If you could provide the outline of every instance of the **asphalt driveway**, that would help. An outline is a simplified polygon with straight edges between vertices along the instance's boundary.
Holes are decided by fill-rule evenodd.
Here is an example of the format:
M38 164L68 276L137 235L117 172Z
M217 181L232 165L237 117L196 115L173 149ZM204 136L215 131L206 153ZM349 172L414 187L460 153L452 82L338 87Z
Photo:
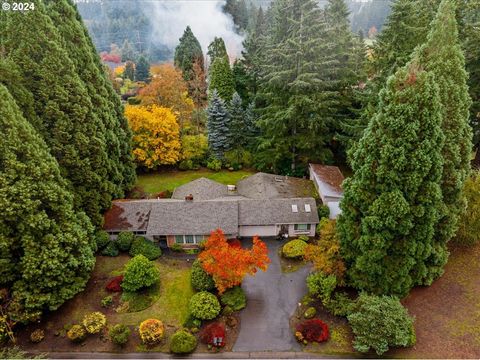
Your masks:
M278 256L278 248L286 241L266 240L271 261L267 272L259 271L254 277L248 276L244 279L242 286L247 296L247 307L240 313L241 323L240 333L232 351L295 351L300 350L300 346L296 341L289 327L289 319L294 312L298 303L307 291L305 280L310 268L306 266L295 272L286 274L282 273Z

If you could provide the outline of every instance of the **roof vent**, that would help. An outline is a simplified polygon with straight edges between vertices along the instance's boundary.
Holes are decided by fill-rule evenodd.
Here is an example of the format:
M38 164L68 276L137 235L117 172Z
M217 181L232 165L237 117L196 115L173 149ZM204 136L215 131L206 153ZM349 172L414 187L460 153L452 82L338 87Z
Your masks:
M311 208L310 204L306 204L304 205L305 209L305 212L309 213L311 212Z
M229 191L236 191L236 186L234 185L227 185L228 192Z
M294 213L298 213L298 208L296 204L292 204L291 207L292 205L292 212Z

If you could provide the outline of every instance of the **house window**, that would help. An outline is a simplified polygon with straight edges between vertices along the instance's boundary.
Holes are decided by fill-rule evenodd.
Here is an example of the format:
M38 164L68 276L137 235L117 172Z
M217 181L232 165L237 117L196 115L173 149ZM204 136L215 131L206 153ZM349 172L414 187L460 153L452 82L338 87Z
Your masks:
M194 236L192 235L185 235L185 243L187 244L191 244L195 243L194 238Z
M295 224L294 226L294 230L300 232L306 231L310 231L311 224Z
M175 242L178 244L182 244L184 243L184 239L183 235L175 235Z
M175 235L175 242L178 244L197 244L201 242L205 237L202 235Z

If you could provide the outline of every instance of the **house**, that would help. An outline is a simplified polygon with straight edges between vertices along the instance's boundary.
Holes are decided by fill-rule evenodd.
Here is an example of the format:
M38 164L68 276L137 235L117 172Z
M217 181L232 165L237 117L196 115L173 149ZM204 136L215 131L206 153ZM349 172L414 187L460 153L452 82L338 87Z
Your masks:
M113 201L113 206L105 215L104 229L114 238L120 231L131 231L158 243L163 247L169 247L176 243L186 247L196 247L198 243L210 235L212 231L221 228L228 238L251 237L257 235L261 237L276 237L280 235L291 237L301 235L314 236L316 226L319 222L315 199L311 197L280 197L268 199L261 194L249 193L255 199L243 195L238 191L228 190L227 186L210 180L201 178L175 189L172 199L121 200ZM270 178L260 187L269 193L273 191L269 186Z
M338 167L318 164L309 164L309 170L310 178L313 182L323 203L329 207L330 211L330 218L333 219L337 217L341 212L340 205L339 207L340 201L343 196L342 184L344 179L343 175Z

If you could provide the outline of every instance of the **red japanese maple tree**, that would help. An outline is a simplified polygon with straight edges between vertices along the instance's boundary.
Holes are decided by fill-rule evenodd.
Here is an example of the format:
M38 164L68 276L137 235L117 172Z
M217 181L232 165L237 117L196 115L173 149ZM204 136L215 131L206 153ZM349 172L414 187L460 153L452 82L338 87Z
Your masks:
M205 248L198 256L204 270L211 275L220 294L232 286L240 285L246 274L254 275L259 268L265 272L271 260L268 257L268 250L266 244L257 237L253 237L253 245L251 249L245 249L241 247L229 245L222 230L218 229L212 232L205 244Z

